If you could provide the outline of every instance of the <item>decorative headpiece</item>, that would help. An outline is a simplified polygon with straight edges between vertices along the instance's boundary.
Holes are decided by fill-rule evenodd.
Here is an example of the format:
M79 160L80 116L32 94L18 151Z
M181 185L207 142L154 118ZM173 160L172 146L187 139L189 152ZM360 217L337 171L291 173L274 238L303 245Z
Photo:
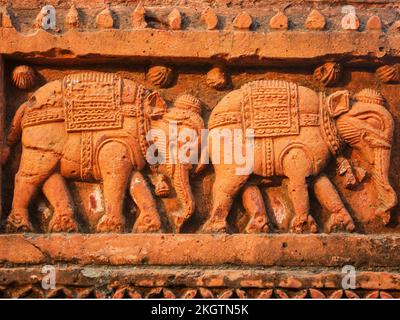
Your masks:
M201 108L201 104L200 100L193 96L188 94L183 94L176 99L174 103L174 107L179 108L177 109L189 110L198 114L200 113Z
M370 103L377 104L383 106L385 105L385 100L383 96L377 91L376 90L367 88L360 91L356 94L354 96L355 100L359 102Z

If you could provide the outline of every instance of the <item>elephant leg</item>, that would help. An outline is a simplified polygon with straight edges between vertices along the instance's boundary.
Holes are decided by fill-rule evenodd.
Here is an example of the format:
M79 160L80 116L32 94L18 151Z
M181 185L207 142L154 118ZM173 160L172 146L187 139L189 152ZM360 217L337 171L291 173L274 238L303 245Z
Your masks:
M19 169L15 177L14 195L13 200L11 213L8 217L6 227L6 232L29 232L34 231L29 219L28 207L33 197L40 186L49 176L54 170L60 159L60 155L52 152L34 149L24 148L22 154Z
M308 157L302 149L292 149L285 157L283 161L284 172L288 179L288 191L290 199L291 199L295 215L291 223L291 231L297 233L302 233L309 232L316 233L318 230L316 222L309 213L310 210L308 188L306 179L312 172L312 163Z
M320 203L330 214L330 216L327 222L327 232L335 232L345 230L349 232L354 231L355 227L354 223L349 213L345 207L335 187L329 179L329 178L324 175L320 175L317 179L314 184L314 189L315 195Z
M131 176L132 166L128 150L124 144L117 142L111 142L106 144L99 150L98 161L103 183L103 190L105 206L105 213L99 221L96 228L97 232L123 232L125 227L125 219L122 212L123 204L129 177Z
M78 225L74 218L74 213L72 199L69 191L67 187L66 183L60 173L54 173L49 177L43 185L42 190L44 194L54 209L54 213L52 218L49 224L49 232L78 232L79 230Z
M208 219L202 228L202 233L211 233L226 232L227 228L227 222L226 220L233 202L234 197L247 180L248 176L236 174L234 165L231 167L219 165L215 167L215 181L213 187L213 205Z
M269 232L270 230L268 224L268 218L264 204L264 200L258 186L252 185L245 187L242 196L242 203L247 213L251 217L245 229L245 233L254 233Z
M157 208L156 202L153 196L149 187L144 178L140 172L134 172L132 175L130 185L130 193L140 212L134 225L132 232L141 233L152 232L156 232L161 231L161 223Z

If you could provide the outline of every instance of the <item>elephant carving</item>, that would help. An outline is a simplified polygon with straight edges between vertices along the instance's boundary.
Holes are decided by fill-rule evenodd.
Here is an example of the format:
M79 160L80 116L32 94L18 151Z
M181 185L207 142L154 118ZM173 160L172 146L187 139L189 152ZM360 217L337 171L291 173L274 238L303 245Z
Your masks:
M244 189L242 196L243 206L254 214L246 229L247 232L258 232L268 230L268 221L260 192L256 186L246 184L250 176L258 176L266 178L279 177L287 178L288 193L295 214L290 227L292 232L318 232L318 227L310 212L308 184L311 180L316 199L330 214L327 224L328 232L341 231L353 231L355 226L352 218L342 201L336 188L323 171L332 158L344 159L341 152L345 146L357 149L372 166L371 179L375 184L380 204L376 213L387 223L390 211L397 203L396 195L388 180L388 175L394 122L390 113L385 109L383 97L375 90L365 89L351 98L347 90L338 91L328 96L290 82L280 81L262 80L248 83L226 95L215 107L210 116L208 124L209 128L208 143L210 147L216 138L211 132L218 129L241 130L251 129L254 140L254 158L252 174L237 174L236 168L240 165L234 161L227 163L215 160L225 151L209 153L215 172L215 181L213 187L212 208L208 219L202 228L202 232L227 232L227 216L235 197L239 191Z
M50 82L38 89L29 100L22 104L15 115L7 137L7 145L3 155L4 162L11 146L21 139L22 151L20 166L15 178L14 194L11 213L8 217L6 228L9 232L29 232L33 230L28 215L28 206L39 187L55 210L48 230L55 232L71 232L78 231L78 225L74 217L72 198L64 179L70 179L80 181L101 181L103 188L105 212L97 224L97 232L123 232L125 224L122 212L124 197L127 189L140 212L133 227L133 232L159 232L162 227L155 200L149 186L140 172L148 163L146 156L149 142L146 136L150 129L155 128L166 130L168 120L179 117L178 126L182 127L195 125L199 131L204 125L200 116L200 103L195 97L184 95L177 99L170 109L156 91L152 93L141 85L112 73L87 72L69 75L60 80ZM179 231L185 221L190 217L194 210L194 202L189 183L188 174L192 166L177 163L169 165L152 165L151 170L164 175L155 191L162 195L168 193L168 179L173 185L182 208L172 215L175 231ZM194 122L186 119L201 119Z

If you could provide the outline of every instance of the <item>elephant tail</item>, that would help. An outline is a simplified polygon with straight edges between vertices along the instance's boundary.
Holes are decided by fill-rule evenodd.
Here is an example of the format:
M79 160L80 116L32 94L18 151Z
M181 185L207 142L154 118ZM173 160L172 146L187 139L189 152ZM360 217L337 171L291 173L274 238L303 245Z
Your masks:
M27 105L26 103L23 103L18 109L15 114L13 118L12 122L7 134L5 143L4 143L1 154L1 165L5 164L8 159L10 152L10 148L16 144L20 139L22 131L22 121Z

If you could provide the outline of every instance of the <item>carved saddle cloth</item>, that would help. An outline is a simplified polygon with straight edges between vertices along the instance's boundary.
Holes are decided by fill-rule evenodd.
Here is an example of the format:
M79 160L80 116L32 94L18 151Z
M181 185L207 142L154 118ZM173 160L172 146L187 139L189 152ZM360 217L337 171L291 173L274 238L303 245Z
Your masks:
M250 129L254 129L254 138L259 138L257 143L260 143L262 148L262 168L264 176L272 176L275 170L274 166L273 137L277 137L289 135L298 135L300 132L300 119L298 101L298 88L296 84L278 80L261 80L248 83L242 87L243 96L241 101L243 130Z
M65 76L63 80L63 98L65 114L66 128L67 132L93 130L112 129L121 128L123 120L121 108L121 78L115 74L105 73L79 73Z
M276 80L261 80L248 83L241 88L243 93L242 103L241 103L243 119L242 118L243 129L254 129L254 137L272 137L290 135L298 135L300 131L298 97L298 88L296 84L288 82Z
M75 159L76 155L70 154L70 150L66 149L67 157L81 163L80 173L82 179L89 180L93 177L98 177L97 160L96 156L100 145L104 142L105 137L109 137L106 141L117 140L127 145L133 165L138 165L139 153L143 154L143 150L138 150L136 140L131 134L121 131L117 134L107 133L107 130L123 129L124 117L139 118L139 127L144 124L142 105L143 99L148 93L143 86L134 84L129 91L131 96L129 102L123 103L124 99L122 95L123 79L117 75L109 73L89 72L64 76L62 83L62 102L55 106L41 106L35 109L30 109L25 112L22 123L22 127L33 126L48 123L64 121L67 132L79 135L80 145L79 159ZM144 139L146 127L138 134L142 145ZM71 141L77 135L68 135L67 144ZM105 131L101 134L96 134L101 130Z

